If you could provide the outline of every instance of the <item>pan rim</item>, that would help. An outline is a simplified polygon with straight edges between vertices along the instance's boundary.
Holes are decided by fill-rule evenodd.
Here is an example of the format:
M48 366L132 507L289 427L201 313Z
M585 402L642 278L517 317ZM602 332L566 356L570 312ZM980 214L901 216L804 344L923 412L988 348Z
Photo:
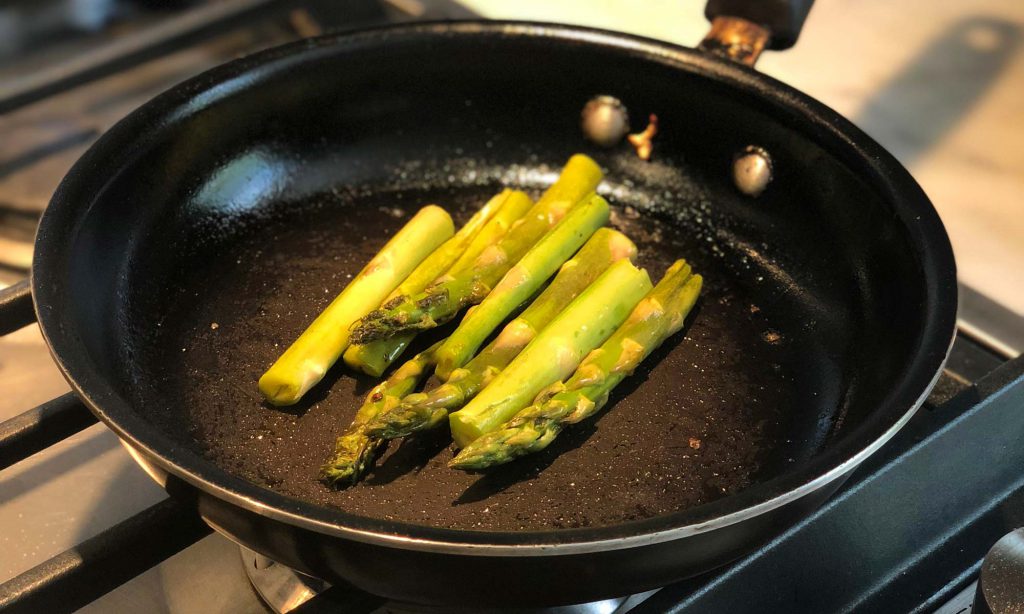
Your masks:
M949 241L936 212L914 179L889 153L834 111L802 93L763 74L692 49L626 34L576 26L518 21L468 21L404 24L324 36L269 49L215 68L174 87L128 115L99 139L75 164L59 186L38 227L31 286L40 329L61 372L90 409L125 442L167 472L220 499L254 513L321 534L409 550L489 556L566 555L650 545L719 529L787 505L845 476L898 432L924 401L940 375L955 334L956 304L955 265ZM312 53L339 53L362 46L374 46L387 39L443 36L453 37L500 36L603 47L702 75L724 86L755 94L772 105L773 111L797 114L817 138L832 141L828 149L866 167L860 171L901 216L920 253L928 299L912 363L875 412L886 410L885 430L863 444L865 425L847 434L800 470L790 472L711 503L651 518L595 528L506 532L449 529L369 518L287 497L232 475L197 454L187 453L131 408L93 366L65 311L52 307L60 304L62 273L78 223L90 209L76 205L78 186L126 140L139 144L140 127L155 120L168 121L181 112L191 113L230 88L225 84L259 80L250 74L254 69L277 70Z

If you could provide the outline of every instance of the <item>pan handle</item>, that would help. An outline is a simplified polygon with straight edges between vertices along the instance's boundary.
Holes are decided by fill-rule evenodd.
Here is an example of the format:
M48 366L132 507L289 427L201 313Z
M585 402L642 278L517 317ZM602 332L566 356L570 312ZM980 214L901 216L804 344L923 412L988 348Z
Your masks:
M712 23L711 29L699 46L701 49L753 67L764 48L782 51L794 45L813 4L813 0L709 0L704 13Z

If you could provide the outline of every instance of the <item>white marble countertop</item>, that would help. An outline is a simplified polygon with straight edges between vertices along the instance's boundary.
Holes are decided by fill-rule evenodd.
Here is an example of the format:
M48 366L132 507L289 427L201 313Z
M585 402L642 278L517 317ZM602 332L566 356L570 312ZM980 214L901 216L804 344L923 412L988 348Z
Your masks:
M933 200L952 238L961 281L1024 317L1024 43L1024 3L1020 0L817 0L796 46L783 53L765 52L757 68L804 91L847 116L901 159ZM563 22L628 32L690 46L699 42L707 31L703 0L461 0L464 5L486 17Z

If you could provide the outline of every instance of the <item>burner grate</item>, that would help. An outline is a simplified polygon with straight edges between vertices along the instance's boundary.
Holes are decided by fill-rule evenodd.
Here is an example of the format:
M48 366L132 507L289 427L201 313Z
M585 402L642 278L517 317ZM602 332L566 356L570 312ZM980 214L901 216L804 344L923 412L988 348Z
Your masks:
M73 393L67 393L0 424L0 471L96 423L96 419Z
M212 531L194 511L171 499L167 499L144 510L122 522L12 579L0 586L0 610L13 613L63 612L77 610L190 545Z

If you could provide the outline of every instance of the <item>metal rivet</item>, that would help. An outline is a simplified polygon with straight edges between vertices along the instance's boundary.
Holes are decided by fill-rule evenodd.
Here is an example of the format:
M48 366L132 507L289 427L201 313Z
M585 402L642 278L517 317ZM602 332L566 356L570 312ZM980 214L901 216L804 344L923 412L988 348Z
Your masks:
M771 158L767 152L759 147L750 145L735 157L733 167L733 179L736 186L741 192L749 196L757 197L764 191L772 179L773 170Z
M614 97L605 95L599 95L590 99L584 107L581 114L581 127L585 137L596 144L603 147L612 147L619 143L629 131L629 119L627 110L621 101Z

